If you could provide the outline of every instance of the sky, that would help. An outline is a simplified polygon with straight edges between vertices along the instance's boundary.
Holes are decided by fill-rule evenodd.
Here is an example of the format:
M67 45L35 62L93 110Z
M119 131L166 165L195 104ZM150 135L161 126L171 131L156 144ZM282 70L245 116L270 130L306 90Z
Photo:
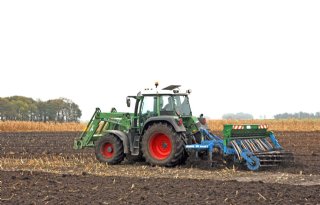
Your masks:
M265 117L272 118L275 114L287 112L320 112L319 80L320 60L320 1L281 1L171 1L79 1L58 0L52 1L16 1L0 1L0 97L19 95L45 100L62 97L70 99L79 105L83 113L81 120L89 120L96 107L100 107L104 112L109 112L112 107L116 107L118 111L132 111L133 107L127 109L125 101L126 95L134 95L145 88L154 86L154 82L158 81L161 87L173 84L183 85L186 89L192 89L190 101L194 115L202 113L213 119L219 119L225 113L245 112L253 114L255 118Z

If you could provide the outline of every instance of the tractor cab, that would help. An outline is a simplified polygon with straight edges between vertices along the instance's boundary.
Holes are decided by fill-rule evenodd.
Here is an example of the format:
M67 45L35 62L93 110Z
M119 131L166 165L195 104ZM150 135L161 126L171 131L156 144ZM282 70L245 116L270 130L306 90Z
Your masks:
M192 116L188 95L184 94L175 94L171 95L160 95L159 98L159 106L160 112L159 110L160 115L169 115L188 116Z
M134 111L133 124L132 128L136 128L139 133L142 133L146 123L150 118L155 118L162 117L173 118L177 119L189 117L189 119L192 115L188 96L192 91L188 90L184 93L180 93L179 89L180 85L172 85L160 90L146 89L142 92L139 92L137 96L128 96L126 100L127 102L127 106L130 107L131 103L130 98L136 99L135 107Z

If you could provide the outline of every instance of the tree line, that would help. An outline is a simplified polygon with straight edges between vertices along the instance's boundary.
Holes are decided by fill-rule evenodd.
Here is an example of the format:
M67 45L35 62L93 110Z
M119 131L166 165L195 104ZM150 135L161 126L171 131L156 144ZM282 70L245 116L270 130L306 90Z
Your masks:
M297 113L286 113L278 114L273 117L276 119L309 119L307 118L312 119L319 119L320 117L320 112L313 113L299 112Z
M35 100L34 99L22 96L12 96L10 97L0 98L0 120L4 121L8 120L21 121L32 121L45 122L49 121L58 122L78 122L82 114L81 109L80 111L79 106L70 100L65 98L53 99L47 101Z
M300 112L296 112L298 113L283 113L274 115L274 118L277 119L320 119L320 112L312 113ZM222 119L241 120L248 120L253 119L253 115L247 113L243 113L241 112L236 114L232 113L223 114Z
M228 113L223 115L222 118L222 119L237 120L248 120L253 119L253 115L247 113L243 113L242 112L238 113L235 114L233 113Z

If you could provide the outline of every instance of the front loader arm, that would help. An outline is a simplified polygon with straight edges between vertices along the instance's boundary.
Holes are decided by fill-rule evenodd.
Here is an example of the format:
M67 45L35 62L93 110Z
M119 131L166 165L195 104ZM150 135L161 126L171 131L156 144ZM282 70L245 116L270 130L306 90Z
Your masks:
M96 109L91 119L87 125L86 129L81 133L80 138L75 140L74 143L74 149L81 149L86 146L88 146L91 141L92 138L99 126L100 121L101 123L101 118L99 117L101 112L100 108L96 108ZM93 144L92 145L93 147Z
M79 138L75 140L74 145L74 149L81 149L85 147L93 147L94 145L94 141L98 138L102 136L106 130L116 130L128 132L129 128L130 130L132 114L128 113L117 112L115 108L112 108L110 113L102 113L100 109L101 108L96 108L96 109L91 119L87 125L86 129L82 132ZM102 123L100 125L100 122L104 122Z

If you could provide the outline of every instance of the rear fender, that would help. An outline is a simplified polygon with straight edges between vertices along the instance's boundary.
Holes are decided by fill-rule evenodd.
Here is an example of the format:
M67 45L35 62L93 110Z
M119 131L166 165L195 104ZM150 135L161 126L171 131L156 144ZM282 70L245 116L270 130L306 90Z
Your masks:
M160 122L164 122L170 124L174 128L176 132L184 132L186 131L186 127L185 129L184 125L179 126L177 123L176 118L175 118L171 116L158 116L156 117L150 117L145 123L143 127L143 132L147 129L149 125L155 123Z

